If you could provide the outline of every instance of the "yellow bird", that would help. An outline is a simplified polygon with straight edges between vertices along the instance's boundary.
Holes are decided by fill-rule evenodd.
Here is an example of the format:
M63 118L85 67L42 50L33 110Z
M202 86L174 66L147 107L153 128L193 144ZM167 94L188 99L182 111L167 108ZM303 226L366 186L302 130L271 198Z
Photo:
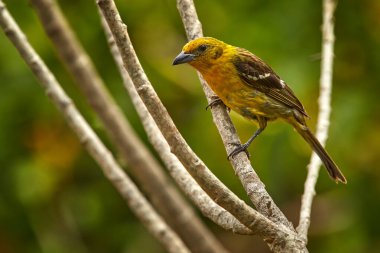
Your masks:
M228 155L228 159L243 151L248 154L247 149L251 143L267 126L267 122L279 118L284 120L292 125L318 155L324 164L330 176L337 182L347 183L347 181L337 166L319 142L306 125L305 118L309 118L302 104L290 88L265 62L255 55L245 49L233 46L211 37L206 37L193 40L189 42L184 46L182 51L174 60L173 65L187 63L200 72L211 88L215 92L219 98L214 101L211 105L221 100L226 106L251 121L258 122L259 128L245 144L236 144L237 148Z

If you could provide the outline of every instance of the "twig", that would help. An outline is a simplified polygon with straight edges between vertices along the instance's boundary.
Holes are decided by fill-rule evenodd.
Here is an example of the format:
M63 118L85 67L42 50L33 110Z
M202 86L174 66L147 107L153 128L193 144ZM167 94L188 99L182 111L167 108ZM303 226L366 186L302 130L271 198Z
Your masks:
M28 42L25 36L15 22L5 7L4 3L0 0L0 25L7 36L12 42L19 52L21 56L30 68L39 81L49 97L65 117L68 123L76 134L89 153L99 165L107 177L127 202L130 207L135 214L152 234L162 243L167 250L174 253L181 252L185 253L190 252L178 237L162 220L146 200L133 183L126 175L117 163L112 155L100 140L75 107L71 100L65 93L55 78Z
M275 223L280 222L290 229L294 230L293 226L277 206L271 197L265 189L265 186L260 179L253 168L249 160L245 154L243 153L234 157L231 161L232 166L236 174L239 178L247 194L260 213L267 217ZM225 147L226 147L227 154L231 153L235 147L228 143L236 143L240 141L235 128L224 106L220 105L211 107L211 109L213 120L220 134ZM203 36L201 24L199 20L192 0L177 0L177 7L182 18L188 39L191 40ZM209 103L212 101L212 97L215 95L201 75L198 73L199 78Z
M102 18L102 24L106 33L112 54L123 80L124 86L127 90L130 96L150 141L171 175L182 190L200 210L202 214L212 220L212 221L226 230L239 234L247 235L252 234L254 232L243 225L233 216L214 202L202 189L189 174L177 158L177 157L170 152L170 148L168 144L138 94L128 73L123 66L122 59L111 33L103 17ZM210 238L203 238L208 240Z
M239 221L259 235L263 237L274 252L305 252L306 250L302 241L298 240L296 233L295 233L283 225L277 225L244 203L216 178L196 155L187 144L175 126L166 109L162 104L144 72L132 46L125 24L122 21L113 1L109 0L98 0L97 2L109 26L122 57L124 65L133 81L137 91L160 130L170 146L171 150L178 158L187 170L206 192L211 197L220 205L236 217Z
M333 59L334 55L333 50L335 38L334 35L334 12L337 4L335 0L323 0L323 14L322 37L322 52L321 69L320 84L319 111L316 135L322 145L325 145L328 135L328 130L330 122L329 120L331 109L332 74L333 68ZM321 161L313 151L308 168L308 173L304 188L304 193L302 198L299 223L297 230L301 238L307 243L307 235L310 224L310 217L313 198L315 194L315 187L317 180Z
M174 187L167 176L163 173L163 169L137 136L118 106L108 91L103 81L97 72L91 61L70 27L55 1L51 0L32 0L31 2L37 12L43 26L69 72L80 87L92 107L99 116L108 134L116 145L121 154L122 158L128 163L128 167L131 172L152 201L154 205L160 213L179 235L193 252L203 253L208 252L222 252L221 246L212 234L200 220L192 209Z

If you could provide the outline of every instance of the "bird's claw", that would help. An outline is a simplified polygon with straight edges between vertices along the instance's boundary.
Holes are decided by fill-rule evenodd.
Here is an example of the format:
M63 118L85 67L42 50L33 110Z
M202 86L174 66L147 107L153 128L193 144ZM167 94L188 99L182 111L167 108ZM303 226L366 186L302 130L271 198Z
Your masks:
M220 104L225 105L223 101L217 96L212 96L212 101L207 105L205 109L208 110L208 108L211 108L215 106L216 105ZM230 109L230 108L226 106L226 107L229 113Z
M212 96L211 98L212 100L206 107L205 109L208 110L208 108L212 108L214 106L218 104L223 104L223 101L217 96Z
M250 157L250 155L247 149L248 149L249 145L249 144L232 143L228 143L231 145L236 146L236 147L227 157L228 161L229 160L238 154L242 152L246 152L245 153L249 159Z

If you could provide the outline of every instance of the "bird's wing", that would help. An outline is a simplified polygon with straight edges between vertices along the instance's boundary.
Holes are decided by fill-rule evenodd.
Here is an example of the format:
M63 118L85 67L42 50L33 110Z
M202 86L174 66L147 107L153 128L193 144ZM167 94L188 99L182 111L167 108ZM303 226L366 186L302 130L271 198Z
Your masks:
M245 84L254 89L259 91L276 100L288 106L297 110L301 113L307 117L309 117L306 112L303 106L293 92L279 76L263 61L259 58L248 51L244 49L238 49L238 54L233 61L235 67L236 67L238 74Z

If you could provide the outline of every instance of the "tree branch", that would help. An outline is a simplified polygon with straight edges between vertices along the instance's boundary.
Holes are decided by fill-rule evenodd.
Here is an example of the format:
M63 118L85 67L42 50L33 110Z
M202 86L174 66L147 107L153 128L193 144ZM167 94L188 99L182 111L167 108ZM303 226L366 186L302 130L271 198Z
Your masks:
M146 132L149 140L164 163L173 178L182 190L200 210L202 214L210 219L215 223L225 229L234 233L248 235L254 232L242 224L233 216L214 202L202 189L190 175L183 166L175 155L171 154L169 146L137 92L128 73L123 66L122 58L113 38L112 34L103 17L102 18L102 24L104 28L112 54L123 80L124 85L130 96ZM203 238L208 240L210 238Z
M65 93L55 78L28 42L25 36L15 22L5 7L4 3L0 0L0 25L7 36L17 49L21 56L30 68L41 84L49 97L62 113L71 127L87 150L101 168L106 176L111 182L127 202L129 206L135 214L145 226L162 244L168 251L174 253L181 252L185 253L190 252L179 238L163 221L150 205L134 184L126 175L117 163L112 155L96 135L73 104L71 100Z
M126 25L123 23L113 1L109 0L96 0L109 26L123 59L124 66L127 70L134 84L139 95L165 138L170 146L171 150L177 157L193 177L207 193L212 198L220 205L232 214L241 222L256 233L264 238L274 252L306 252L303 242L297 239L297 234L283 225L277 225L262 215L251 208L238 198L213 175L187 144L175 126L166 109L161 102L144 72L135 53L128 34Z
M121 154L122 158L127 162L130 171L149 196L153 203L166 220L181 237L189 248L194 252L204 253L209 252L224 252L222 245L218 242L214 236L203 224L191 208L173 186L170 182L169 178L163 173L163 169L156 160L139 139L120 109L108 91L103 81L97 72L89 57L72 31L55 1L49 0L32 0L31 2L37 13L46 32L66 67L76 82L82 90L89 103L98 115L111 139L116 145Z
M316 135L317 138L324 147L328 136L328 130L330 122L329 119L331 111L332 72L333 70L333 59L334 55L333 50L335 38L334 35L334 12L337 4L335 0L323 0L323 14L322 37L322 52L321 69L320 84L319 111ZM299 224L297 230L301 238L307 243L307 235L310 224L310 217L313 198L315 194L315 186L317 181L320 165L321 167L321 161L313 151L308 168L308 173L304 188L304 193L302 198Z
M260 213L267 217L275 223L280 222L290 229L294 231L293 225L288 220L274 202L271 197L267 192L264 185L255 171L246 155L242 152L231 159L230 160L235 173L239 178L247 194ZM211 108L214 123L216 125L228 154L232 152L235 147L228 143L238 143L240 140L224 105L216 105ZM181 16L189 40L204 36L203 35L201 24L199 20L192 0L177 0L177 7ZM208 101L210 103L215 95L201 75L198 73L199 78Z

